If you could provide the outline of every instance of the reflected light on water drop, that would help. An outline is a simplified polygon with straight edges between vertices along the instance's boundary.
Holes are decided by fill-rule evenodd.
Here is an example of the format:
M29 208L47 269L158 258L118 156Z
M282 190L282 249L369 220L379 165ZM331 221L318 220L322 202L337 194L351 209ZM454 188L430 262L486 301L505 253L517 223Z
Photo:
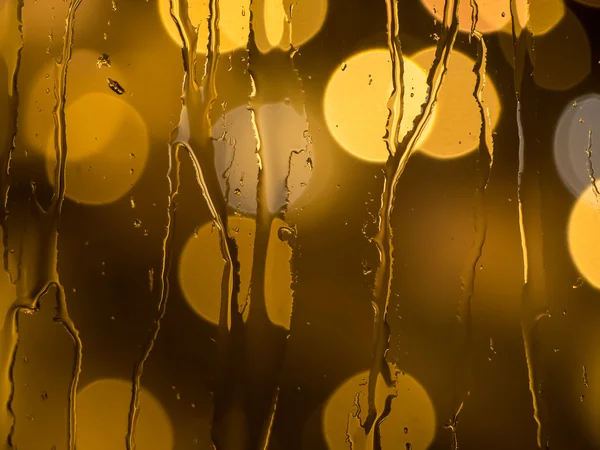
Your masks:
M219 49L221 53L231 52L237 49L245 48L248 41L249 25L249 8L250 2L246 0L220 0L217 4L219 8ZM209 30L208 26L209 10L209 0L191 0L188 2L189 8L189 17L191 22L198 30L197 53L207 54ZM171 39L179 46L183 45L178 29L170 13L170 0L159 0L157 3L161 20ZM178 9L178 2L174 1L175 8ZM176 18L179 14L175 11Z
M91 93L76 100L65 109L67 129L67 159L65 171L66 183L66 196L78 202L89 204L104 204L116 201L123 197L140 178L146 165L149 149L149 142L146 125L135 109L125 101L114 94ZM49 180L53 181L56 158L53 139L50 135L46 147L46 167Z
M510 1L486 0L477 0L478 12L478 16L476 29L483 33L489 33L499 31L510 22ZM470 32L472 24L472 7L470 2L462 0L459 4L459 30L463 32ZM421 0L425 8L440 22L443 20L445 0Z
M434 114L427 126L427 134L418 142L417 149L429 156L443 159L460 157L478 148L480 138L481 118L479 107L473 95L477 77L473 71L475 61L455 49L449 59L448 70L439 94L434 110ZM498 121L501 108L499 99L491 79L487 74L485 86L482 93L484 110L486 109L493 129ZM429 71L434 59L436 48L432 47L411 56L411 59L425 71Z
M435 413L432 402L423 387L412 376L395 370L395 381L397 396L393 399L390 414L381 425L382 448L407 448L406 443L414 450L426 450L431 443L435 435L436 424ZM358 441L364 434L364 429L359 425L365 421L368 411L368 382L369 372L365 371L345 381L332 395L327 401L323 414L322 420L324 437L330 450L348 450L347 433ZM387 393L378 382L378 388L376 392L376 402L380 407L384 404Z
M597 174L600 169L600 157L599 153L600 145L600 94L589 94L584 96L577 98L566 105L556 127L554 138L554 159L557 170L564 184L574 196L578 197L591 184L589 170L593 169Z
M221 293L221 279L225 263L220 252L220 238L218 230L210 221L198 229L188 240L181 254L178 274L180 287L188 304L201 318L215 325L219 324ZM253 247L255 231L255 222L251 219L232 216L229 219L230 229L235 230L234 234L238 247L238 257L240 265L243 269L240 274L240 283L239 304L244 305L249 293L250 279L253 255ZM247 317L247 307L244 313L244 318Z
M378 49L355 54L337 68L329 80L324 97L324 115L330 132L340 145L354 156L370 162L385 162L389 155L384 138L388 113L387 104L393 88L392 79L392 67L389 51L385 49ZM404 112L400 128L399 139L405 136L412 128L414 118L419 114L427 95L427 73L410 59L404 57ZM427 135L423 134L421 140Z
M576 202L572 210L569 218L567 234L568 246L572 260L580 274L596 289L600 289L600 236L597 231L600 229L600 198L598 198L591 186L583 192Z
M306 119L291 106L282 103L261 105L258 109L257 122L261 144L261 154L264 165L267 195L267 207L270 212L277 212L287 202L289 189L289 203L293 204L301 195L311 176L311 170L307 161L313 158L308 152L310 141L307 129ZM220 179L222 190L226 194L229 205L236 210L248 214L256 214L256 193L258 170L256 154L257 143L250 113L246 106L241 106L226 113L213 127L213 132L215 151L215 164L218 173L222 175ZM298 158L292 158L291 178L287 179L290 166L290 158L298 152ZM298 183L296 178L303 178Z
M102 450L123 448L127 427L132 385L130 381L114 379L102 379L87 385L77 396L77 441L76 445L78 450ZM155 397L142 388L140 392L139 405L139 418L134 437L137 450L174 449L173 429L168 416L164 409Z

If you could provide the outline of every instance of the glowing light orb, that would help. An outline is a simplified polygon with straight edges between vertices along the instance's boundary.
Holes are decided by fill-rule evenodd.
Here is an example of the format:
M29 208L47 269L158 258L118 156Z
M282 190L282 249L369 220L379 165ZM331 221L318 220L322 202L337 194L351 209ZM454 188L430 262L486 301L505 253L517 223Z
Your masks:
M339 144L355 157L372 162L385 162L389 155L384 138L388 113L387 104L393 88L392 79L392 65L388 49L378 49L355 54L337 68L330 79L325 92L323 107L326 121L330 132ZM399 139L403 137L412 129L414 118L420 113L427 96L427 73L410 59L404 58L404 113L400 126Z

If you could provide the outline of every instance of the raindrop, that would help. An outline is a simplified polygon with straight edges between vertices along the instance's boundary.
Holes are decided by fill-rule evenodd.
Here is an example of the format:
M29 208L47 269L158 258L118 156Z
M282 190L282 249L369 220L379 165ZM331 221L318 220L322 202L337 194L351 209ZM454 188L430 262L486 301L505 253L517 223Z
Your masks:
M110 78L107 79L109 88L119 95L121 95L125 93L125 89L115 80L114 80Z
M134 227L136 228L140 228L142 224L141 220L139 219L135 219L134 222Z
M98 68L107 67L111 67L111 65L110 56L107 54L103 54L98 57L96 64Z

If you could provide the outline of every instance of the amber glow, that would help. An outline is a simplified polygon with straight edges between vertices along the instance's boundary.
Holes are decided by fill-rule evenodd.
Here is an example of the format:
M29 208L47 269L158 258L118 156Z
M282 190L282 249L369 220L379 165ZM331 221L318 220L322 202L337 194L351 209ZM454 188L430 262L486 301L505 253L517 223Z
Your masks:
M472 59L459 51L454 49L448 64L448 71L441 89L435 106L433 119L427 125L427 133L417 144L417 149L431 157L444 159L460 157L478 148L482 124L480 109L473 94L476 82L476 76L473 70L475 63ZM482 95L482 105L489 124L493 130L499 118L501 106L494 85L488 73ZM429 70L435 55L435 48L431 47L412 56L411 59L424 70Z
M219 47L221 52L230 52L246 46L248 38L249 26L249 0L224 0L219 2ZM207 18L209 17L209 2L202 0L192 0L188 2L189 8L188 14L191 22L198 30L197 52L203 54L207 53L209 30ZM157 2L161 19L171 39L179 45L183 45L178 29L170 13L170 0L161 0ZM175 7L174 14L179 18L178 2L173 2Z
M77 448L83 450L105 450L109 448L120 448L124 446L124 441L127 431L129 404L132 386L130 381L114 379L101 379L90 384L81 390L78 396L77 425ZM168 416L164 409L153 395L142 388L139 403L140 407L138 422L134 436L136 446L139 450L172 449L174 444L172 427Z
M67 138L67 162L65 171L66 185L66 196L78 202L89 204L101 204L110 203L122 198L141 177L148 157L149 147L146 125L134 108L114 94L91 93L82 97L66 108L66 120L69 131ZM52 135L48 140L46 148L46 167L49 180L54 180L54 171L56 156Z
M192 309L205 320L215 325L219 323L221 300L221 278L225 264L220 249L220 237L218 231L212 223L206 223L197 230L188 240L183 250L179 263L179 284L186 300ZM249 299L249 291L255 229L255 222L249 219L232 216L230 220L230 229L236 240L239 253L238 258L244 270L240 273L241 281L239 298L241 305L245 305ZM240 308L246 318L249 310L249 304Z
M518 17L521 28L528 27L533 35L544 35L555 27L565 15L565 6L563 0L539 0L535 1L523 0L518 0L516 4ZM507 27L507 32L512 33L512 27Z
M476 29L483 33L489 33L501 30L504 26L510 22L510 4L508 1L504 2L495 0L477 0L478 12L478 16ZM459 27L462 32L471 32L473 10L470 1L461 1L459 4ZM445 0L421 0L425 8L439 21L443 20Z
M377 49L354 55L340 65L330 78L324 97L324 114L330 132L342 147L356 157L371 162L384 162L389 154L384 138L388 114L387 103L393 88L391 74L392 66L388 49ZM404 113L400 129L400 137L405 136L412 128L414 118L420 113L427 94L426 72L413 61L405 57L404 64Z
M600 289L600 236L591 230L600 229L600 197L595 193L593 188L591 187L584 191L575 204L569 218L567 235L569 248L572 259L579 273L595 288Z
M327 0L309 0L298 2L275 0L265 0L260 15L261 19L257 24L258 28L255 37L258 48L265 53L277 47L288 50L290 41L289 34L287 42L281 42L284 37L288 19L292 26L291 44L297 47L311 39L320 29L324 22L327 11ZM245 48L248 42L250 7L250 2L246 0L222 0L218 2L219 8L219 49L222 54ZM196 52L205 54L207 49L209 30L206 18L209 17L209 2L198 0L189 1L189 14L192 24L198 28L199 37ZM170 14L170 0L159 0L158 4L161 19L171 39L179 45L183 44L177 27ZM178 13L178 3L174 2L176 16Z
M395 370L392 374L395 379L395 387L391 392L397 396L392 401L392 408L390 414L381 426L382 448L411 448L415 450L426 450L433 440L436 427L435 411L427 393L421 385L410 375ZM329 398L323 412L323 428L324 436L330 450L341 450L349 448L346 438L348 433L357 445L366 445L365 431L360 425L365 421L368 411L368 385L369 371L365 371L350 378L341 385ZM378 410L382 410L388 393L382 382L377 384L376 399ZM404 405L399 407L393 405Z

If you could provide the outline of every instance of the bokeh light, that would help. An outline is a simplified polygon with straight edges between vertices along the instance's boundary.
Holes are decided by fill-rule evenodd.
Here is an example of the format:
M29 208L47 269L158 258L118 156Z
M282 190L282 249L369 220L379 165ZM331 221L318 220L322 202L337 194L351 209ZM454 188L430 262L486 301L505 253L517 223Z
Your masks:
M499 31L510 22L510 2L506 1L490 0L477 0L478 14L476 29L483 33L489 33ZM465 32L471 32L473 7L469 1L461 1L459 4L459 30ZM439 21L443 20L445 0L421 0L425 8Z
M265 28L268 44L272 47L278 46L283 36L284 30L284 26L286 19L286 13L283 8L282 0L265 0L264 5L264 14Z
M594 189L591 183L589 188L585 190L577 200L572 210L569 218L567 235L568 245L571 257L579 273L595 288L600 289L600 236L597 231L600 229L600 197Z
M391 374L395 377L395 390L397 395L392 401L391 413L381 425L382 448L411 448L415 450L426 450L431 443L435 435L436 424L435 413L432 402L424 388L411 376L403 372L396 370ZM359 423L364 423L368 410L368 383L369 371L365 371L348 379L330 396L324 409L322 420L324 436L330 450L341 450L348 449L347 434L357 441L364 434L364 430ZM376 390L376 404L382 408L388 392L382 388Z
M588 94L577 98L566 105L556 127L554 137L554 157L557 170L564 184L574 196L578 197L583 191L590 186L590 172L600 168L600 157L595 149L596 136L600 136L600 94Z
M54 66L51 62L44 66L46 67L35 75L32 82L19 84L19 89L23 99L19 114L19 135L30 150L42 152L54 130L54 119L52 113L56 103L54 80ZM98 67L98 59L102 54L86 49L80 49L74 51L69 64L67 94L67 107L84 95L95 93L105 93L116 96L108 85L108 78L115 80L126 87L130 86L128 80L121 71L113 66L105 66ZM104 134L108 137L115 129L107 129ZM118 125L118 121L114 120L113 124Z
M587 34L579 20L572 12L567 9L563 18L552 30L536 38L534 51L535 63L533 73L534 80L537 85L549 90L566 90L575 86L585 79L591 70L591 48Z
M190 306L201 318L215 325L219 324L221 295L221 281L225 263L222 257L220 247L220 236L217 228L210 222L200 227L188 240L181 254L179 265L179 284L186 300ZM253 249L255 230L255 222L251 219L233 216L229 217L229 224L237 243L238 249L238 257L240 264L244 269L240 274L240 284L239 303L243 304L249 294L250 278L253 256ZM245 314L249 311L246 307Z
M292 285L292 277L290 263L292 256L292 250L287 241L280 239L280 236L285 235L285 231L289 229L287 224L277 217L272 223L269 243L267 253L265 272L265 301L267 308L268 317L271 322L284 328L289 329L291 320L293 296Z
M65 169L66 185L66 196L74 201L93 205L111 203L123 197L140 178L145 167L149 151L149 140L146 125L135 109L120 97L113 93L93 93L85 95L66 107L65 111L67 130L67 160ZM46 167L49 180L53 182L56 159L52 135L50 136L46 148Z
M388 49L376 49L356 54L352 56L335 70L328 83L324 98L324 114L330 132L340 145L354 156L367 161L376 162L385 162L389 155L384 138L388 113L387 104L393 88L392 79L392 65ZM402 139L412 128L415 117L420 113L427 96L427 73L410 59L404 57L404 112L400 128L399 138Z
M418 142L417 149L434 158L454 158L462 156L478 148L482 123L480 109L473 95L477 78L473 70L475 61L459 51L453 50L448 63L448 69L437 99L432 120L427 124L427 132ZM489 118L492 128L497 124L500 115L501 105L494 85L488 74L482 94L484 111ZM431 47L411 56L411 59L425 71L429 71L435 56L435 47Z
M326 17L328 6L328 0L264 0L262 9L256 8L254 12L255 26L255 39L257 47L262 53L267 53L275 48L287 51L290 47L290 43L297 48L314 37L322 27Z
M565 9L564 0L539 0L535 1L525 0L518 0L516 3L516 9L519 23L522 28L528 27L533 35L537 36L545 34L551 30L561 21L565 14ZM510 34L512 34L512 23L504 29Z
M198 229L188 240L182 252L179 264L179 284L186 300L190 306L201 318L214 325L219 324L221 293L221 280L225 264L221 255L219 233L212 223L207 223ZM265 298L266 310L270 321L289 330L292 307L292 279L290 269L290 260L292 256L292 250L286 241L279 238L279 229L288 225L280 219L275 219L272 224L265 271ZM235 237L238 248L238 258L241 265L239 303L243 318L246 319L249 311L250 280L253 262L253 253L256 225L253 219L236 216L229 216L230 233Z
M101 450L123 448L125 444L132 387L131 382L117 379L101 379L90 384L81 390L77 398L77 448L81 450ZM174 448L173 431L168 415L155 397L146 390L142 388L139 399L139 415L136 430L134 436L136 446L139 450L170 449Z
M219 50L223 53L246 47L249 30L249 0L222 0L217 3L219 10ZM207 54L209 32L208 19L210 15L209 2L205 0L188 1L190 22L198 29L197 53ZM179 46L183 45L178 29L170 13L170 0L159 0L157 4L162 22L172 40Z
M300 197L311 176L313 157L308 152L310 141L307 128L306 118L291 106L283 103L261 105L258 109L256 123L260 134L261 152L265 173L268 210L273 213L278 211L289 201L291 205ZM248 214L254 214L256 210L256 195L258 168L256 155L257 141L250 111L243 105L226 113L213 127L213 132L217 173L222 174L220 179L222 190L226 194L229 205L236 210ZM299 151L298 158L292 158L292 167L290 172L290 158ZM297 165L296 160L303 162Z

